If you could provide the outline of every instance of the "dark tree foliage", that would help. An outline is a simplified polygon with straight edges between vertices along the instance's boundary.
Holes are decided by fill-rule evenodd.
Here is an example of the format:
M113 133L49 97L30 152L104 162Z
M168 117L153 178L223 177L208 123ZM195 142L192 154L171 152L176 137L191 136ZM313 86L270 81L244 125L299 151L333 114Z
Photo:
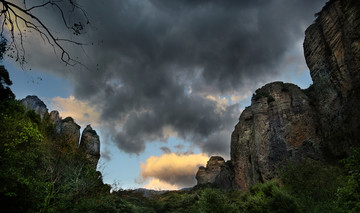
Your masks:
M8 97L12 93L8 86L2 94L7 94L6 98L0 100L0 195L0 203L6 205L6 212L90 212L80 203L92 203L88 200L96 200L97 198L107 200L109 195L110 187L103 184L101 175L86 157L86 154L62 137L56 133L54 124L47 115L43 120L33 111L27 111L20 101L14 99L14 97ZM1 79L1 86L10 85L11 81L6 70L2 66ZM102 203L97 203L97 208L101 209ZM81 207L78 211L73 211Z
M62 21L65 27L75 35L78 35L82 33L86 24L89 24L89 20L85 11L79 5L76 0L49 0L45 1L41 0L34 0L30 1L26 0L20 0L16 1L10 0L0 0L0 22L1 26L0 31L0 36L2 40L0 44L0 50L5 50L9 53L8 56L21 64L21 65L25 63L25 50L23 40L28 32L37 34L42 38L44 42L52 46L54 53L59 53L61 61L68 65L82 64L79 61L73 58L64 46L67 43L83 46L83 43L67 38L60 38L54 34L54 30L49 27L44 21L44 17L40 17L38 12L42 10L48 10L52 9ZM8 45L4 46L4 41L8 40ZM73 18L75 17L80 17L77 19Z
M1 100L10 99L14 99L15 97L15 96L9 87L10 86L12 85L12 81L10 80L8 71L6 70L4 66L0 65L0 102Z
M346 179L346 184L342 187L338 189L337 194L337 203L342 211L343 212L360 212L360 149L358 148L353 150L353 154L349 157L341 161L344 163L347 172Z

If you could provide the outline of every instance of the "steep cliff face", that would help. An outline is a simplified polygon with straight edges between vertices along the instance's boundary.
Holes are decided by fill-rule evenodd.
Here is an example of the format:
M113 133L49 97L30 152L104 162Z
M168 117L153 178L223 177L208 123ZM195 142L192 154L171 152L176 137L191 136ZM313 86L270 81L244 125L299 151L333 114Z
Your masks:
M313 95L316 101L323 134L323 138L331 155L341 157L349 153L349 147L359 144L360 128L360 112L359 108L360 100L360 4L359 0L337 0L328 2L318 16L315 23L307 29L304 44L304 51L305 57L313 82L314 91Z
M274 178L277 174L279 168L286 164L289 161L298 161L305 158L321 158L320 145L321 140L319 136L316 110L305 93L298 87L292 84L285 84L281 82L277 82L268 84L256 91L252 99L252 104L244 110L239 119L239 123L236 125L231 138L231 161L234 167L236 186L241 189L246 189L253 184Z
M360 145L360 90L360 0L330 0L320 12L315 22L307 29L304 44L304 54L314 84L306 90L302 90L295 85L276 82L268 84L256 91L252 98L251 106L247 107L242 113L231 137L231 161L234 175L234 188L245 190L255 183L262 182L277 177L280 169L289 162L298 162L308 158L320 160L326 162L349 155L350 147Z
M92 129L90 125L89 125L84 129L82 134L80 143L79 144L80 134L80 126L75 122L73 118L69 117L62 119L60 116L58 111L52 111L49 115L46 105L36 96L28 96L21 101L27 110L33 110L40 115L41 119L49 118L50 122L55 125L57 136L60 140L64 140L68 144L75 149L80 149L86 156L90 163L96 167L100 157L100 140L95 130Z

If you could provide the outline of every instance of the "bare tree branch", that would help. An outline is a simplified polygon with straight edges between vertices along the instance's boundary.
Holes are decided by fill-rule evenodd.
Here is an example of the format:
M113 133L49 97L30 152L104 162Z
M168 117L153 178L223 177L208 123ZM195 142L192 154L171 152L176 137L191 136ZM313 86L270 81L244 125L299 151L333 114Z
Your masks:
M81 34L84 27L82 22L74 23L72 27L70 19L67 22L67 16L71 16L65 10L65 6L70 7L72 13L78 11L81 13L87 24L89 24L89 20L85 10L84 10L73 0L49 0L37 5L34 5L27 9L27 1L23 0L22 3L15 3L9 0L0 0L0 4L2 4L2 8L0 14L1 28L0 37L6 38L5 32L7 31L10 38L10 43L7 50L12 52L15 57L15 61L19 61L21 64L25 62L25 50L23 42L24 37L23 33L28 30L36 32L42 39L45 42L51 45L56 55L60 52L60 60L67 65L73 66L77 64L80 64L84 66L81 62L71 57L70 53L63 47L63 42L81 46L86 44L67 38L59 38L55 36L42 19L33 13L33 11L43 8L53 8L60 13L59 15L65 27L76 35ZM24 27L21 27L20 23L21 21Z

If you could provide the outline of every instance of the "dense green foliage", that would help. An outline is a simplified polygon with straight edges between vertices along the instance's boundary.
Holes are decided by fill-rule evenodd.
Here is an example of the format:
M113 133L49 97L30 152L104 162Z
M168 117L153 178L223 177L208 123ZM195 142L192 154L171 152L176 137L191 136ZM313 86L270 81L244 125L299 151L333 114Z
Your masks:
M42 181L41 181L43 173L39 172L38 165L41 164L41 160L43 153L40 145L43 139L43 137L38 128L37 124L30 119L28 115L20 104L12 99L1 103L0 108L0 130L1 128L0 137L1 141L0 148L0 170L1 168L0 179L1 185L0 189L1 199L7 203L10 208L16 208L19 210L32 209L36 209L37 207L33 200L41 200L42 195L41 190L44 186ZM33 199L28 199L29 196Z
M231 213L240 212L299 212L297 203L295 202L295 198L290 195L279 183L273 181L257 185L247 192L237 191L232 191L228 192L218 189L209 187L201 188L197 188L190 191L175 191L167 192L161 195L156 195L146 198L142 196L139 192L133 191L119 191L114 193L128 202L137 206L141 206L145 212L153 212L168 213L172 212L207 213L227 212Z
M284 184L284 187L295 196L296 201L299 205L301 212L333 212L337 208L336 199L337 188L344 186L344 177L342 169L336 166L330 166L318 161L309 159L299 164L287 166L284 170L281 178Z
M101 174L95 170L94 166L89 163L84 155L75 147L55 134L54 126L48 118L41 120L39 116L32 111L26 111L22 105L17 101L13 99L7 99L0 102L0 137L1 141L0 146L0 182L2 183L0 187L0 198L2 202L6 202L11 212L35 212L42 211L46 212L73 209L79 201L85 199L94 192L107 192L111 189L102 183Z
M347 171L346 179L346 183L342 187L338 188L337 195L337 203L342 211L340 212L360 212L360 149L355 149L352 156L342 161L344 164Z
M8 99L14 99L15 97L15 96L9 87L10 86L12 85L12 82L9 77L9 73L7 71L4 66L0 65L0 101ZM2 52L1 47L2 45L0 40L0 61L2 58Z
M85 154L80 151L76 144L70 144L66 139L55 133L55 126L47 115L42 121L39 116L33 111L27 111L21 103L17 101L9 88L3 85L12 85L5 68L1 74L1 79L0 122L0 167L1 171L0 176L0 199L1 203L6 203L7 210L10 212L57 212L62 211L69 212L79 207L78 203L83 203L88 199L92 200L94 196L98 196L99 193L103 195L110 195L109 191L110 187L103 184L101 174L96 169L86 158Z

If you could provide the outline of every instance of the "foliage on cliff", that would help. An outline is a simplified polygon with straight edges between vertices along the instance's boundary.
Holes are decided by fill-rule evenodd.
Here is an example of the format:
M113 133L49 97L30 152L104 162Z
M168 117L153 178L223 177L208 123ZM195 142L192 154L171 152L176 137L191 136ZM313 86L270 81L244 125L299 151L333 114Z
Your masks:
M56 134L55 127L50 121L50 117L46 117L42 120L34 111L27 111L19 101L15 100L14 96L8 96L0 101L0 171L0 180L1 184L0 189L0 199L2 203L6 203L7 208L12 212L47 212L72 209L81 201L89 199L99 193L104 192L109 192L110 187L103 184L101 175L87 160L84 154L78 149Z

